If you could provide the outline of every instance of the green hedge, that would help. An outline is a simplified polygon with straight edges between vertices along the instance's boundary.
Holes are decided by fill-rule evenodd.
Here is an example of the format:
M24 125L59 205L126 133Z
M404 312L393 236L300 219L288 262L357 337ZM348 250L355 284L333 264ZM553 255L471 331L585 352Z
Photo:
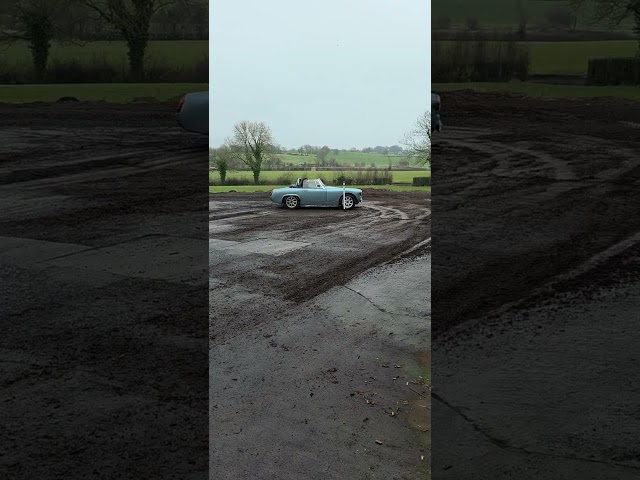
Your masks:
M609 58L598 58L590 59L588 63L587 83L590 85L636 85L640 84L640 58L628 57L627 58L621 57L617 58L611 57Z
M527 79L529 70L530 58L528 45L514 42L494 42L483 40L465 40L443 41L438 40L432 42L432 81L436 83L465 82L506 82L516 78L523 81Z
M413 177L413 180L412 185L415 186L430 186L430 183L431 177Z

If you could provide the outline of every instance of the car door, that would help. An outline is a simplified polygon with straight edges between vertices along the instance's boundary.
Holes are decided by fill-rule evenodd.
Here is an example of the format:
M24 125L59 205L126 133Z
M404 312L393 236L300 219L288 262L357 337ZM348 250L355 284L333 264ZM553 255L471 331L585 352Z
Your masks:
M326 190L322 187L316 183L316 180L305 180L303 183L303 187L301 193L301 199L302 205L312 205L317 206L326 204Z

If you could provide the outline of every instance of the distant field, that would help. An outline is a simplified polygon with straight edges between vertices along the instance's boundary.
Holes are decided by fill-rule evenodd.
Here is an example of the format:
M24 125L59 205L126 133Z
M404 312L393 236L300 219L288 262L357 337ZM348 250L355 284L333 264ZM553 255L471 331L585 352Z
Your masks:
M640 88L632 86L586 86L564 85L552 85L529 83L514 82L512 83L466 83L432 84L433 91L441 91L473 90L480 92L506 92L526 95L531 97L562 98L603 97L615 97L633 100L640 101ZM443 105L443 115L446 115L446 106Z
M638 42L632 41L598 41L576 42L528 42L531 54L531 74L551 74L574 75L586 74L589 58L617 56L615 57L634 56L638 47Z
M390 163L397 166L399 161L407 158L405 156L383 155L371 153L370 154L359 152L340 152L337 156L333 151L327 155L327 160L334 158L340 164L346 164L365 163L368 168L373 164L377 167L387 167ZM286 154L279 154L278 156L285 163L290 163L297 164L306 162L313 163L317 160L315 155L307 155L309 156Z
M0 89L0 102L7 103L24 103L40 101L47 102L52 102L64 96L73 96L82 101L104 101L116 103L126 103L137 97L154 97L161 101L176 97L182 94L195 91L208 90L208 84L188 83L180 83L176 84L65 84L43 85L3 85Z
M268 192L273 189L283 187L280 185L261 185L259 186L209 186L209 193L245 192L243 193L257 192ZM361 188L366 194L366 190L371 189L397 191L431 191L431 186L418 187L394 185L378 186L358 186L354 185L350 188Z
M299 178L323 178L326 183L331 184L335 183L335 178L339 175L344 174L348 175L358 173L354 171L263 171L260 175L260 180L271 181L283 176L288 176L294 179ZM393 183L411 183L414 177L431 177L431 171L420 170L412 171L392 171ZM238 179L242 178L251 183L253 179L252 173L245 171L231 171L227 173L227 179ZM219 181L219 175L217 171L213 171L209 173L210 180Z
M432 18L434 22L440 17L449 17L453 23L452 27L463 27L467 18L474 17L478 19L481 27L513 27L518 25L518 16L514 0L432 0ZM568 0L523 0L529 26L544 26L547 22L545 16L550 9L559 6L568 7ZM576 28L582 30L606 30L606 26L598 25L593 25L589 17L591 10L590 6L579 13ZM620 30L631 30L633 23L629 20L621 25Z
M634 56L639 45L635 40L624 41L595 41L573 42L525 42L530 50L531 60L529 74L579 75L586 74L589 58L617 56L617 57ZM445 45L453 43L448 41L439 41Z
M83 45L65 44L53 41L50 56L50 61L76 59L83 61L90 61L96 58L104 58L114 63L127 64L127 48L125 42L96 41L87 43ZM173 66L192 65L204 56L208 55L208 41L196 41L184 40L182 41L151 41L148 46L146 60L150 63L157 62L169 64ZM0 49L0 64L11 64L31 62L31 55L26 42L17 42L13 45Z

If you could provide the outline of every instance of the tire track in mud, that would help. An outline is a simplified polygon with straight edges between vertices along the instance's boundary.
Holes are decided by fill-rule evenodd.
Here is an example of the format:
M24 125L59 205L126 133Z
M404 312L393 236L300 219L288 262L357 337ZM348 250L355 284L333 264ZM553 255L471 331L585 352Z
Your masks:
M213 239L249 242L258 237L285 241L304 242L310 245L285 255L266 260L263 255L259 268L234 279L250 291L260 291L279 298L287 304L300 304L338 285L342 285L362 272L389 260L430 238L431 225L429 207L411 202L404 202L400 205L380 199L366 203L346 212L336 208L304 208L291 211L273 206L264 206L254 201L257 195L238 195L236 203L211 202L210 222L213 232L209 237ZM411 194L407 194L406 199L412 199Z
M543 171L547 167L553 171L552 179L558 181L571 181L577 178L566 162L547 153L539 151L527 142L519 142L522 146L516 146L502 142L487 141L479 132L468 129L459 132L454 126L446 135L439 139L439 143L443 145L453 144L457 147L463 147L475 152L485 154L491 157L493 161L498 161L497 165L492 170L492 174L510 177L509 173L514 171L508 161L515 156L526 156L542 164ZM532 175L537 169L530 165L527 175ZM481 131L486 134L486 129Z
M409 205L407 212L398 208L380 205L380 202L373 202L357 207L353 210L345 212L338 208L303 208L293 211L260 202L244 202L243 210L228 211L229 208L233 208L233 204L229 202L210 202L209 220L213 221L238 219L232 231L227 234L233 236L244 233L250 233L260 229L266 228L292 233L308 228L309 223L315 219L324 223L329 217L331 221L325 224L319 223L313 227L319 231L333 231L338 223L341 230L361 228L363 225L384 224L395 221L426 220L430 214L420 213L422 207L418 205Z
M6 167L0 177L0 192L4 199L4 208L0 216L0 227L5 235L20 236L25 229L29 229L29 222L37 221L43 236L51 235L56 231L72 233L78 225L87 224L115 215L163 213L163 204L174 209L176 200L184 197L185 207L188 211L188 197L200 196L197 183L192 186L176 185L173 179L173 171L194 166L194 178L203 164L203 159L206 155L206 145L195 146L192 139L188 138L177 144L166 140L156 142L163 147L149 147L145 144L132 150L111 148L108 154L95 155L92 151L79 151L73 146L68 146L67 151L54 160L48 158L42 162L34 161L31 168L10 169ZM50 237L64 242L64 237ZM37 198L50 201L33 201Z
M593 106L572 103L573 114L564 114L553 122L540 122L557 102L518 98L509 103L513 116L492 113L497 104L490 104L492 96L461 94L451 105L449 125L459 123L438 135L435 154L440 159L435 168L433 186L438 202L438 226L433 234L438 238L439 255L434 258L434 309L439 315L432 328L436 336L450 328L472 319L482 319L497 312L501 306L517 302L544 285L553 284L627 238L632 238L640 229L640 198L637 194L640 183L640 144L635 127L626 127L618 123L614 130L602 127L603 119L593 117ZM605 255L593 271L608 271L610 262ZM615 113L631 114L628 108ZM588 282L587 274L581 282Z

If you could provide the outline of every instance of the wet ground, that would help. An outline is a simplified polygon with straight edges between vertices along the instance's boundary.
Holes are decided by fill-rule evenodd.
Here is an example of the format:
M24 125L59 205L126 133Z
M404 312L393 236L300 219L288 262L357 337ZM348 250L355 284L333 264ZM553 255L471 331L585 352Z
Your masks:
M640 465L637 451L632 448L631 429L638 429L636 406L640 398L635 355L630 352L637 336L639 288L637 281L640 234L640 105L611 99L573 101L450 92L442 95L445 129L434 140L433 194L435 211L433 276L434 386L435 409L433 429L439 433L434 448L434 478L470 479L529 478L637 478Z
M49 478L207 478L208 430L206 407L208 403L206 299L206 173L207 139L187 134L176 128L173 104L117 105L73 104L0 105L0 315L2 330L0 337L0 425L0 477L16 479Z
M390 478L417 479L428 478L430 462L430 302L430 194L364 191L365 202L349 212L334 208L304 208L289 212L271 203L267 194L215 194L210 196L210 343L211 407L210 478Z

